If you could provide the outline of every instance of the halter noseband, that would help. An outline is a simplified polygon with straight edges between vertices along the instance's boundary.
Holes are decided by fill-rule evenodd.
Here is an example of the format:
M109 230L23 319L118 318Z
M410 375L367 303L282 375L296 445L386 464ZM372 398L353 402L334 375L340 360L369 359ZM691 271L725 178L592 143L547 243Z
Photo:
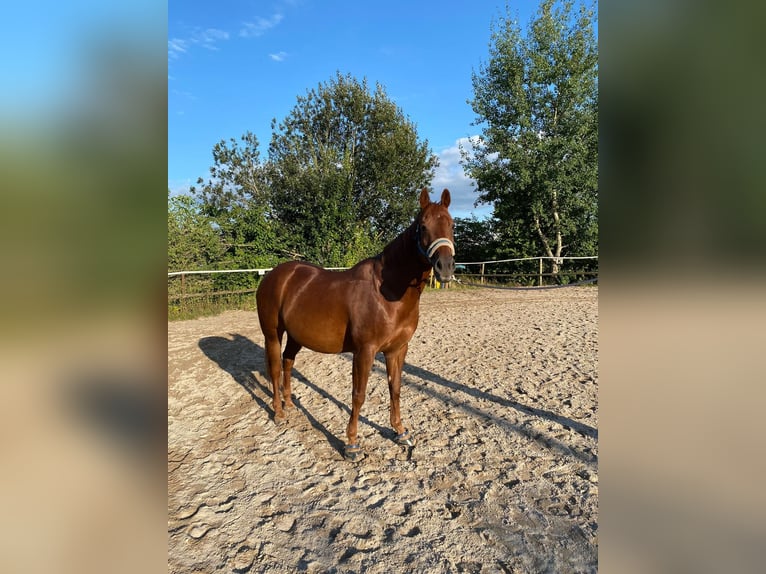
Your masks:
M444 245L448 247L453 257L455 253L454 245L452 241L446 238L438 238L431 243L425 253L426 257L430 260L438 248Z
M453 241L444 237L435 239L428 247L428 248L424 250L421 244L420 226L418 225L416 229L416 243L418 251L421 254L433 265L432 258L438 248L442 246L447 246L454 258L455 252Z

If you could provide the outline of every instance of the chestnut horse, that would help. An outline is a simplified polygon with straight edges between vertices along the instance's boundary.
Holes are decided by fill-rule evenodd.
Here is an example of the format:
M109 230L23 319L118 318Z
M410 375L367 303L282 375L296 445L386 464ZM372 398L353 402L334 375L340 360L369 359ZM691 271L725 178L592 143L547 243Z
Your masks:
M377 352L384 352L390 397L390 422L397 434L395 442L409 446L414 444L412 434L402 425L400 413L400 390L402 369L409 342L418 324L419 300L432 268L439 282L450 282L454 273L453 221L447 209L450 203L450 192L445 188L438 203L432 203L425 187L419 196L420 210L412 224L374 257L363 260L350 269L342 272L329 271L308 263L296 261L280 264L265 276L257 290L256 297L260 325L265 338L267 366L273 389L273 406L275 421L285 417L278 387L282 377L285 408L294 407L291 396L291 372L297 352L303 347L324 353L353 352L352 383L352 407L344 453L347 458L355 461L363 455L357 441L358 418L365 398L367 381ZM288 340L280 363L282 337L286 331Z

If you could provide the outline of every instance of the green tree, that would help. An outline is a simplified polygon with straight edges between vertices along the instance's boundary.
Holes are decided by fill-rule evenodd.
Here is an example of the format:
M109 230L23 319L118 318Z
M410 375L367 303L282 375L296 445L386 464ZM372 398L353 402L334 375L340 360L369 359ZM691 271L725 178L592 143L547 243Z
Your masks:
M218 142L212 150L213 162L208 180L198 179L199 188L192 187L191 191L199 198L203 213L213 221L225 249L216 265L225 268L249 268L270 267L277 263L282 253L275 222L271 214L269 189L264 167L259 158L257 137L248 130L238 141L232 138ZM221 288L248 287L255 279L243 275L216 276L216 285Z
M291 255L313 261L326 266L344 266L375 253L407 225L417 208L417 189L430 183L437 160L428 147L428 141L419 141L415 126L388 97L380 84L372 94L366 82L338 73L334 79L297 98L297 104L281 123L272 122L273 135L269 149L268 171L272 195L272 205Z
M566 253L581 255L595 254L597 249L598 142L597 105L598 79L598 51L594 34L595 16L593 11L582 6L574 16L572 1L543 0L524 37L518 25L509 14L492 26L489 61L473 74L474 99L469 102L477 116L477 124L484 124L482 136L473 146L473 153L463 153L463 164L467 174L476 180L480 202L494 203L494 215L499 221L498 230L507 240L515 242L524 255L540 255L540 250L549 257L560 257ZM534 245L536 253L524 252ZM559 267L554 261L553 272L557 274Z
M201 178L197 180L198 187L192 187L191 191L199 199L203 214L210 218L219 236L223 251L212 267L228 269L272 268L284 255L278 237L277 226L271 214L269 189L264 167L260 159L257 136L248 131L237 140L232 138L218 142L212 149L213 165L210 169L210 178L206 181ZM258 277L247 274L226 274L213 276L213 287L218 290L248 289L255 286Z
M223 251L219 236L212 225L212 221L202 213L200 205L194 198L187 195L171 196L168 190L168 271L174 271L207 269L211 264L219 259Z
M260 162L258 149L259 143L254 133L248 131L240 137L241 145L233 138L219 141L213 148L212 152L214 165L210 168L210 178L206 183L202 177L196 181L200 188L192 187L191 191L199 197L207 214L216 218L231 211L235 207L265 206L267 202L267 188L263 173L263 167Z
M480 219L473 216L469 218L454 218L454 234L456 253L456 260L469 262L490 260L498 257L499 246L495 229L496 222L493 218Z

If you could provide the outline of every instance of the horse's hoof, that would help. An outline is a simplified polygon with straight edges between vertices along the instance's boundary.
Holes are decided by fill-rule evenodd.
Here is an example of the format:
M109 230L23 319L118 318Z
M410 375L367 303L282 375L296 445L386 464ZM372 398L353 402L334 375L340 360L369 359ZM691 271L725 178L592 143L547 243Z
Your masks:
M413 434L409 430L405 430L404 432L400 434L395 437L395 442L400 445L405 446L412 447L415 445L414 438Z
M286 422L287 418L286 413L285 415L284 411L278 411L280 412L275 412L274 417L274 422L277 423L282 423Z
M344 448L344 455L346 459L352 462L357 462L361 460L364 456L363 452L358 444L354 444L352 445L346 445Z

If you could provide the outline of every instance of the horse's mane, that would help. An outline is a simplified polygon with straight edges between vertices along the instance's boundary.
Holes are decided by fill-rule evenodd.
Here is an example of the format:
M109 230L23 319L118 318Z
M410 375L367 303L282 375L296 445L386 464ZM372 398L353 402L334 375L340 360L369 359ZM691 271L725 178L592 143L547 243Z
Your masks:
M415 248L414 241L415 231L419 221L419 216L409 226L386 245L378 256L379 257L389 261L400 261L404 260L411 255Z
M385 246L382 252L374 258L381 264L381 291L388 300L399 300L410 287L422 288L425 280L423 276L428 271L429 267L421 262L416 247L416 230L420 220L420 214L415 219L412 224Z

